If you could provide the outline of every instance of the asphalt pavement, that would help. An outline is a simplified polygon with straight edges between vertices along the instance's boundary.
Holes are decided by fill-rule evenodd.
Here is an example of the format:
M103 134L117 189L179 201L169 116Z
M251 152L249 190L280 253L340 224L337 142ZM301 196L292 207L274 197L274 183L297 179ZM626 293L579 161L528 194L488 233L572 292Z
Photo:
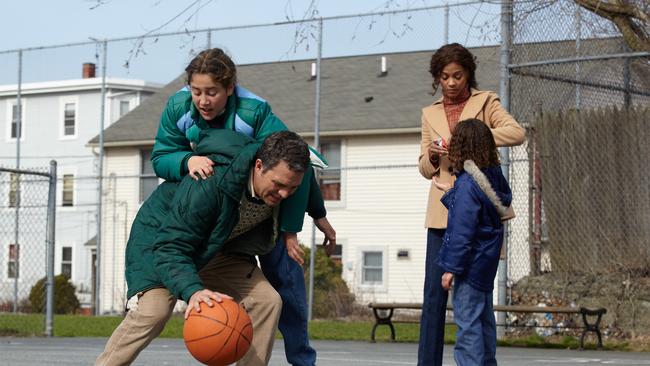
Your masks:
M61 365L92 365L95 359L105 345L106 338L24 338L0 337L0 365L12 366ZM334 341L311 341L318 352L318 366L370 366L415 365L417 358L417 344L409 343L381 343ZM563 366L607 365L650 366L650 353L619 352L609 351L583 351L548 349L516 348L509 347L497 349L497 358L500 366L542 366L546 365ZM175 365L201 365L188 353L181 339L157 339L144 350L133 365ZM287 365L283 350L282 340L276 342L270 366ZM453 358L453 344L445 348L444 365L455 365Z

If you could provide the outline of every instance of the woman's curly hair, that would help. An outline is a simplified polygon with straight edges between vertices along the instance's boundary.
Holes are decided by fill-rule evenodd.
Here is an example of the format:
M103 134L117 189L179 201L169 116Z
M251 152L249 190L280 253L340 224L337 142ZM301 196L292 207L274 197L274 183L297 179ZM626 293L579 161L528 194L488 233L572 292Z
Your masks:
M458 64L467 72L468 80L468 87L477 89L478 85L475 74L477 66L476 64L475 57L467 48L457 43L452 43L440 47L431 57L429 70L434 80L433 85L433 93L435 94L440 82L442 71L447 65L454 62Z
M451 137L450 145L448 153L448 158L452 165L453 171L462 171L465 160L473 160L480 169L496 166L500 166L499 154L490 128L480 120L472 118L464 120L458 123Z

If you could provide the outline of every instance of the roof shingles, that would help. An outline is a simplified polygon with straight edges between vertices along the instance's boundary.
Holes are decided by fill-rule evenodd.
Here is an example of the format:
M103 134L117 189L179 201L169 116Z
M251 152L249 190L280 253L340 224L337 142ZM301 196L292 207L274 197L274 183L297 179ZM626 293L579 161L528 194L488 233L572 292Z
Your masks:
M432 51L403 53L387 54L388 74L380 77L380 55L371 55L323 59L321 63L322 76L321 83L321 107L320 128L321 132L335 132L410 128L420 127L420 110L435 99L431 95L431 77L427 70ZM310 133L314 131L315 80L310 80L311 60L257 64L238 66L238 83L269 101L275 114L291 129L299 133ZM168 84L104 131L104 143L135 144L153 140L157 130L160 116L168 97L184 86L186 78L183 74ZM496 90L498 86L498 46L471 49L479 61L478 79L481 89ZM98 136L88 143L95 146L98 142Z

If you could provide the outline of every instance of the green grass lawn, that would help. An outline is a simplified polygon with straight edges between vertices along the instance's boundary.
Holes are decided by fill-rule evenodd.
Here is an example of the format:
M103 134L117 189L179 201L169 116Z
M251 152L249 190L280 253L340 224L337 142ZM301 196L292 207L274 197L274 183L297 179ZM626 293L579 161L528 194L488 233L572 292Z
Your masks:
M92 317L84 316L62 315L54 315L54 336L63 337L108 337L121 321L123 317L111 316ZM318 320L310 323L310 334L312 339L335 340L354 340L365 341L369 340L373 322L362 322L330 321ZM38 336L43 334L44 324L44 316L39 314L6 314L0 314L0 335L27 336ZM417 342L419 335L419 324L395 324L397 342ZM166 338L178 338L182 337L183 320L181 316L173 316L160 336ZM390 337L390 329L386 326L380 326L377 330L376 337L377 341L388 341ZM455 327L451 326L447 328L446 339L450 342L454 341Z
M121 321L123 317L113 316L105 316L95 317L71 315L54 315L54 336L61 337L108 337ZM335 340L368 341L374 322L370 321L353 321L316 320L311 322L309 327L311 339L324 340ZM16 314L0 313L0 336L16 336L20 337L39 336L43 335L45 316L40 314ZM534 335L513 339L505 339L498 342L499 346L541 347L550 348L564 348L577 349L579 344L578 339L574 337L553 337L547 338ZM396 333L396 342L417 342L419 337L419 324L399 323L394 325ZM164 338L182 338L183 321L182 317L174 315L167 324L161 335ZM375 335L378 342L390 341L390 329L386 326L379 326ZM630 350L629 343L618 341L606 341L605 348L611 350ZM445 332L445 342L454 344L455 339L455 326L448 325ZM595 349L595 344L587 343L586 348ZM639 350L636 346L632 349Z
M54 336L63 337L108 337L121 321L123 317L111 316L94 317L67 315L54 315ZM344 340L369 340L373 322L317 321L310 322L310 334L313 339ZM0 335L9 336L38 336L43 334L44 324L44 316L39 314L0 314ZM419 326L415 324L395 324L397 341L410 342L417 342L419 335ZM181 316L173 316L167 324L160 337L167 338L178 338L182 337L183 320ZM377 330L376 337L378 341L386 341L390 339L390 329L386 326L380 326ZM449 328L446 336L453 342L454 329Z

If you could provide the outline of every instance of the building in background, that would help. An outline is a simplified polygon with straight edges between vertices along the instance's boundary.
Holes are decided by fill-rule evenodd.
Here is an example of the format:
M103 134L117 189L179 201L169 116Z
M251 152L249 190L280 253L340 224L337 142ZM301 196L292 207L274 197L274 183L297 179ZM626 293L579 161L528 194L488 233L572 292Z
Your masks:
M78 296L82 304L90 305L93 291L93 264L95 255L96 214L98 197L97 184L97 149L89 149L86 145L89 139L97 135L100 129L102 79L95 76L95 64L83 64L82 79L27 83L21 85L22 125L19 132L17 121L17 85L0 85L0 167L15 168L17 152L16 139L20 137L20 168L26 170L46 170L51 160L57 160L58 166L55 248L55 273L68 275L77 288ZM0 227L0 300L7 301L13 297L14 282L19 284L19 300L27 297L33 282L45 276L45 261L28 256L29 247L45 248L44 237L20 244L22 255L16 255L13 227L13 215L15 204L15 195L11 183L5 187L0 204L5 219ZM161 85L138 80L106 78L105 123L107 127L126 114L159 89ZM29 230L44 230L45 223L35 228L34 219L25 214L20 221L20 240L29 241ZM29 181L21 183L21 195L25 206L29 188ZM15 259L19 258L20 271L16 282ZM37 204L47 205L45 192L45 201Z

